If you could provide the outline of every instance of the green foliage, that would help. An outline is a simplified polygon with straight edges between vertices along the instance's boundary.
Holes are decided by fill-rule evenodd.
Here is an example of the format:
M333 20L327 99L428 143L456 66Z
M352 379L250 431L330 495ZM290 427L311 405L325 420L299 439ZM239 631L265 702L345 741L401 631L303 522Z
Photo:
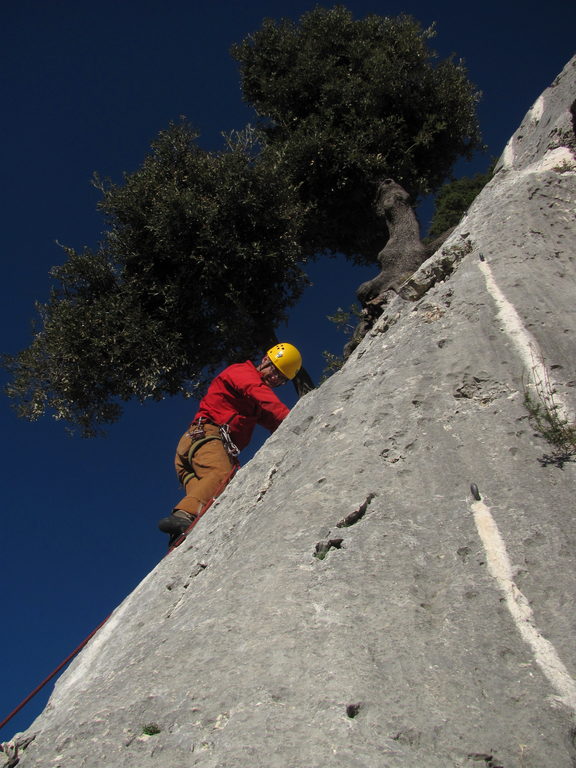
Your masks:
M328 10L320 7L303 15L298 25L289 20L265 20L261 29L231 49L240 66L244 96L262 117L260 129L266 142L266 152L275 155L287 178L295 183L308 213L304 235L307 251L339 251L361 262L370 262L385 243L385 232L373 209L376 182L391 176L415 197L434 190L443 182L458 156L468 157L481 146L475 106L479 95L469 81L463 64L450 59L439 62L429 43L435 32L431 29L424 30L411 16L385 17L373 15L357 21L342 5Z
M223 360L245 359L259 353L270 340L274 329L300 294L306 279L298 263L303 258L299 244L299 210L288 187L278 173L255 157L253 136L248 132L231 138L227 150L217 154L203 152L196 144L196 135L183 123L161 133L142 167L118 186L97 180L103 194L101 207L110 225L105 242L97 252L66 249L68 261L51 271L58 284L46 306L39 306L43 327L27 350L4 361L13 376L8 393L19 401L19 414L33 420L50 411L55 417L79 426L84 436L97 433L99 425L114 422L121 413L120 403L136 396L141 401L203 386Z
M335 325L341 331L347 336L350 336L354 331L361 316L361 309L358 304L352 304L347 311L340 307L339 307L333 315L328 315L327 319Z
M142 731L143 735L147 735L150 736L159 734L161 732L161 728L155 723L149 723L144 725Z
M126 178L123 186L103 185L104 199L100 206L111 222L108 245L114 253L123 254L127 276L138 284L138 290L148 309L161 308L181 330L203 339L202 345L212 348L211 361L216 363L236 348L241 356L265 339L285 316L285 310L298 299L304 283L302 271L297 263L303 259L299 241L299 207L292 192L278 172L258 156L256 140L250 129L229 138L227 150L217 154L203 152L194 144L195 136L186 125L178 125L161 134L141 170Z
M12 376L8 389L21 416L33 420L47 412L90 435L119 418L123 401L157 399L179 392L195 394L222 364L254 356L273 340L273 332L300 295L306 280L301 264L318 252L342 252L359 262L371 262L387 240L385 225L372 210L377 182L391 176L416 197L438 187L458 157L471 155L481 144L474 110L478 96L461 63L439 61L429 45L434 30L425 30L411 17L386 18L373 15L357 22L345 8L318 9L304 15L299 23L265 21L261 29L232 50L240 65L244 95L262 117L259 127L232 134L222 152L204 152L186 122L162 130L141 167L118 184L96 178L107 227L101 246L80 252L65 247L66 261L51 271L55 284L48 303L38 306L41 325L28 349L3 359Z
M333 374L340 370L345 363L345 359L343 355L336 355L326 350L325 349L322 353L324 359L325 365L322 375L322 381L326 380Z
M547 380L543 387L537 388L535 393L531 392L526 388L524 394L524 404L528 412L533 427L554 449L565 457L576 453L576 425L561 415L559 406L554 398L554 394Z
M493 174L494 163L488 172L476 174L472 177L464 177L450 182L442 187L437 194L435 202L435 208L428 235L430 239L437 237L449 229L457 225L483 187L489 182Z
M352 304L347 311L340 307L331 315L326 318L348 337L352 335L361 316L361 311L358 304ZM322 381L326 380L334 373L341 369L345 361L344 355L336 355L324 349L322 353L325 362L325 366L322 376Z

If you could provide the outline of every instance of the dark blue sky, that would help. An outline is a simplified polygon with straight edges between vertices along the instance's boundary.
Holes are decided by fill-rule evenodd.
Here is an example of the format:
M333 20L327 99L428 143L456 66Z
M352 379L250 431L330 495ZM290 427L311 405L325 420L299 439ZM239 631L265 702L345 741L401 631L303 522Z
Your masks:
M29 343L35 301L47 299L50 267L64 260L56 241L78 248L97 244L103 225L96 208L98 193L89 183L94 170L119 182L123 172L137 169L158 131L183 114L200 129L205 148L219 147L220 132L242 127L254 117L241 100L237 70L228 52L231 45L259 27L264 16L297 18L316 3L294 2L147 0L85 2L81 0L27 0L3 5L0 62L3 233L2 250L1 352L14 353ZM32 424L17 420L4 395L1 399L2 469L0 536L2 547L2 665L0 669L0 721L98 625L165 554L165 537L156 530L156 520L168 512L180 494L172 464L175 445L193 414L193 402L177 398L161 403L129 406L121 423L111 428L107 438L90 441L68 437L63 426L48 419ZM466 61L471 79L484 93L479 113L488 155L458 167L459 175L486 169L489 156L498 156L528 109L575 52L576 4L571 0L533 4L489 0L483 3L356 0L346 5L357 15L411 13L425 26L437 21L435 47L442 57L454 52ZM353 302L355 287L376 271L350 267L340 259L312 265L312 285L280 335L302 348L308 369L317 381L324 367L322 349L339 353L344 340L324 316ZM44 705L48 691L33 701L0 732L0 742L28 726ZM287 386L279 393L290 406L295 398Z

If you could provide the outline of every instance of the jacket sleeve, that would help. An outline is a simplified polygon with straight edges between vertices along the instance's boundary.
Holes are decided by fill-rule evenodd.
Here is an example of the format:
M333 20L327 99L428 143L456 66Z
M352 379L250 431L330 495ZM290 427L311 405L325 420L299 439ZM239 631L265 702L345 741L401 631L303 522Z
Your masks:
M254 403L257 409L257 423L273 432L287 416L289 412L289 408L280 400L269 386L261 381L257 383L251 383L247 386L246 393Z

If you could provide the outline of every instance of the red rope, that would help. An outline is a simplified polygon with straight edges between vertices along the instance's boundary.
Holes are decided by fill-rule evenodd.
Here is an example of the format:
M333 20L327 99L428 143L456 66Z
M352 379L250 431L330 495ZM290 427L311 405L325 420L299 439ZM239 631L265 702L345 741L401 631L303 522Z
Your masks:
M110 613L62 662L31 692L25 698L5 719L0 722L0 730L35 696L74 658L104 625L110 617ZM168 551L169 554L184 541L187 536L200 519L212 505L228 484L238 469L239 464L235 464L230 472L223 482L218 488L214 496L201 510L198 516L189 527L173 544Z
M108 620L109 616L94 629L66 659L59 664L57 668L24 699L0 724L0 729L10 721L36 694L52 679L72 660L106 622Z

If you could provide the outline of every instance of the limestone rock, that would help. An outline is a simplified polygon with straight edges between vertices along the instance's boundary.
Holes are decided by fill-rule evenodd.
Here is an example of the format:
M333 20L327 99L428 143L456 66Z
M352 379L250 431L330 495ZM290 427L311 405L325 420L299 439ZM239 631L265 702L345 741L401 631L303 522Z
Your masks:
M414 276L412 295L396 297L341 371L304 398L198 525L189 541L160 563L118 609L61 678L45 710L27 732L37 736L20 756L22 768L193 768L513 768L569 768L575 764L576 666L576 465L569 454L560 457L530 424L523 391L543 389L568 418L574 418L576 375L576 173L574 131L575 58L536 103L506 149L495 176L446 243Z

